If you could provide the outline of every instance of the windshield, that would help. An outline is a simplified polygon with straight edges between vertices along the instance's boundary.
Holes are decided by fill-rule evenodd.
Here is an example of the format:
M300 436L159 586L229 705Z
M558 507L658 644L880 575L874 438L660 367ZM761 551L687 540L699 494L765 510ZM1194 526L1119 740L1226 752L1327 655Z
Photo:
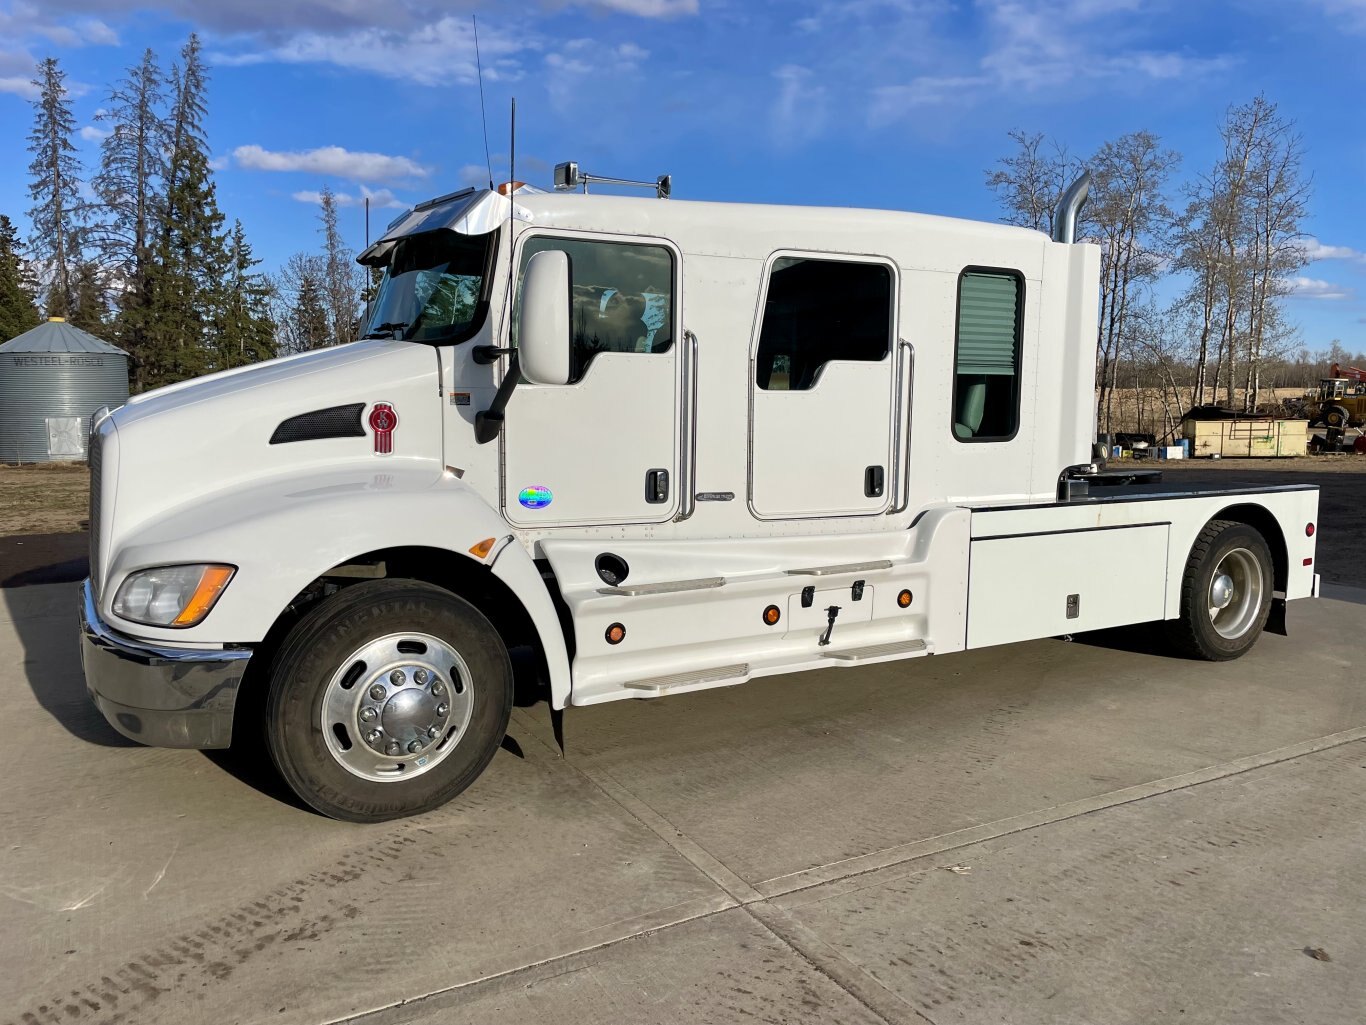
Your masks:
M395 245L388 268L371 311L366 337L390 337L416 341L461 341L471 336L479 327L487 310L485 276L491 262L494 234L468 236L442 229L401 238Z

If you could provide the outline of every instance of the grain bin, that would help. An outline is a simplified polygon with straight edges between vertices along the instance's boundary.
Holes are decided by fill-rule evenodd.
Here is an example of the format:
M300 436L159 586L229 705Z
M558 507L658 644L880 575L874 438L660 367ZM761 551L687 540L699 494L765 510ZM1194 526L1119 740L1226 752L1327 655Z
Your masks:
M0 463L25 463L83 459L91 415L102 406L117 407L128 399L128 356L124 351L55 317L46 322L0 345Z

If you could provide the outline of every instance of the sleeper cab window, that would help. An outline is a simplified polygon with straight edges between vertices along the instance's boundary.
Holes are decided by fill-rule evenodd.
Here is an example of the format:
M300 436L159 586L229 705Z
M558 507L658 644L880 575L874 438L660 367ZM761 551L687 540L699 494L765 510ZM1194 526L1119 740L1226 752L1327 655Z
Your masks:
M565 252L569 259L572 298L570 384L581 380L599 352L663 353L672 345L674 294L673 256L669 249L656 245L536 236L524 242L520 259L518 315L514 320L514 346L520 314L520 288L528 261L536 253L553 250Z
M781 257L774 261L770 272L756 358L756 384L759 389L773 391L807 391L816 385L822 367L831 360L880 361L890 352L892 329L892 274L884 264L798 257Z
M974 268L966 270L959 277L953 411L953 434L959 441L1005 441L1015 436L1019 426L1021 355L1024 285L1022 276L1013 271Z

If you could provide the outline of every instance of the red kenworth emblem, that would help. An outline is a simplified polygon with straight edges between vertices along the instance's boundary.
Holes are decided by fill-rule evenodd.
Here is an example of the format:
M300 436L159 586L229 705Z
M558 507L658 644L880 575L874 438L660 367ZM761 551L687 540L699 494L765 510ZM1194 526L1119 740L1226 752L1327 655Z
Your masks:
M393 450L393 432L398 423L398 417L391 404L384 402L375 403L369 415L368 422L374 433L374 441L375 453L381 455L391 454Z

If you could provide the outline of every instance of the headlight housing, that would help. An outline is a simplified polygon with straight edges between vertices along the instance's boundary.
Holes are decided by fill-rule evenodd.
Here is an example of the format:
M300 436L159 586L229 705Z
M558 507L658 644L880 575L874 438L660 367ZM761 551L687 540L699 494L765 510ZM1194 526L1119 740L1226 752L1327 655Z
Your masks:
M157 627L184 628L195 626L207 616L235 573L236 567L220 564L195 564L153 568L133 573L123 581L113 601L112 610L116 616L129 621Z

